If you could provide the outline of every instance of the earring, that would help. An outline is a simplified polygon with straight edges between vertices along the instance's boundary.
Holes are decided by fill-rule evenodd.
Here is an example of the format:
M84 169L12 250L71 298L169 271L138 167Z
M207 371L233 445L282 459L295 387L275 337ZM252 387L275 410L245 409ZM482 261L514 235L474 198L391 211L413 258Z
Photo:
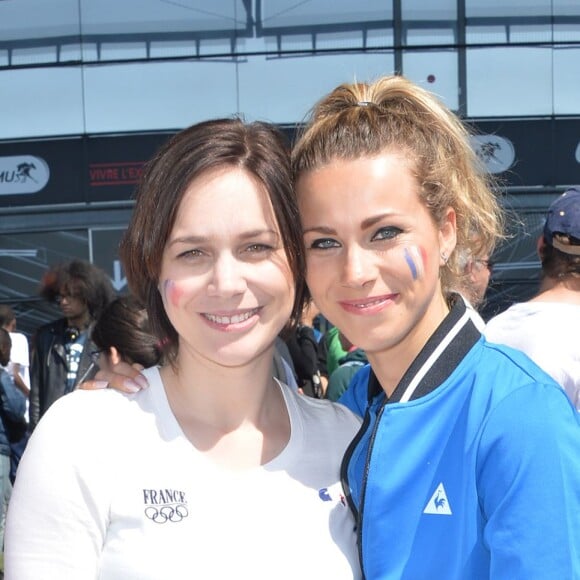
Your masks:
M441 252L440 256L444 263L444 265L446 265L448 260L448 257L446 253L445 252Z

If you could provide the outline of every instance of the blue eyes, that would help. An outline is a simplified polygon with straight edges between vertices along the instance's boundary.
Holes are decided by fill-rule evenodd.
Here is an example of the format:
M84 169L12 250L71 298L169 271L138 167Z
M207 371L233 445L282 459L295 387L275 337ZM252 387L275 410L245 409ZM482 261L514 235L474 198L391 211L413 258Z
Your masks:
M401 228L394 226L387 226L379 229L373 234L370 240L372 242L377 242L393 240L403 232ZM341 243L337 240L333 238L320 238L312 240L308 247L315 250L326 250L341 247Z
M336 247L339 247L340 244L336 240L330 239L316 239L311 242L310 248L315 249L328 249Z
M392 226L388 226L380 229L376 232L372 238L372 240L388 240L393 239L403 232L403 230L397 227Z

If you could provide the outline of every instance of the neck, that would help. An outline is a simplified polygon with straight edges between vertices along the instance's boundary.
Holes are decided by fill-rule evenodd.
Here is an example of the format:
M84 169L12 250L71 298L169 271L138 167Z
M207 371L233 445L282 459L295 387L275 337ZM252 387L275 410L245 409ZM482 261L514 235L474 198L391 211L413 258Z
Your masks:
M530 301L541 302L558 302L574 304L580 304L580 278L571 276L563 279L557 279L546 277L542 280L539 293Z
M443 295L439 293L421 320L418 320L408 333L392 346L381 351L373 352L366 352L368 360L387 397L391 397L396 388L406 372L437 328L449 313L449 307Z
M77 328L82 331L86 329L90 324L91 320L88 314L84 314L76 317L67 318L67 326Z
M248 364L240 367L224 367L198 357L184 355L182 349L174 367L166 366L160 371L171 408L184 433L197 449L209 455L216 461L228 467L243 468L262 464L278 454L288 441L290 433L289 419L282 393L272 377L273 347Z

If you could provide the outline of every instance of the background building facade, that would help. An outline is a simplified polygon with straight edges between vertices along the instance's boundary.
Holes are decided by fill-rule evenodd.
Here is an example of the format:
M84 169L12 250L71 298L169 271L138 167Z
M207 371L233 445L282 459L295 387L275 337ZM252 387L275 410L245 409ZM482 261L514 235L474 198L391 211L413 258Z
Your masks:
M277 123L291 135L316 100L340 82L371 79L396 71L432 90L478 130L473 146L491 172L501 180L506 205L513 213L512 236L501 249L490 295L490 312L534 293L539 269L534 245L546 207L556 194L580 180L580 1L569 0L229 0L0 0L0 301L15 305L23 331L30 332L52 314L36 297L39 280L48 265L74 258L89 259L107 270L119 292L126 287L115 249L132 207L131 196L143 164L171 133L205 118L236 114Z

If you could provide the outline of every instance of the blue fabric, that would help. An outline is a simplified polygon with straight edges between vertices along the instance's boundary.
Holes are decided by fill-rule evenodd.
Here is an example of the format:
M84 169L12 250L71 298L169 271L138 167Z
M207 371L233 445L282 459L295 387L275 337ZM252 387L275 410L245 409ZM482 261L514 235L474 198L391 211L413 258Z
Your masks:
M4 369L0 369L0 403L3 413L10 418L16 421L23 417L26 409L26 399L24 395L15 385L11 376ZM10 446L3 422L0 418L0 455L10 456Z
M351 497L359 511L359 540L362 550L362 562L366 580L391 579L515 579L580 578L580 417L560 387L522 353L479 340L439 388L411 402L384 404L384 395L377 396L365 414L369 367L358 373L340 402L365 417L364 430L348 459L347 471Z

